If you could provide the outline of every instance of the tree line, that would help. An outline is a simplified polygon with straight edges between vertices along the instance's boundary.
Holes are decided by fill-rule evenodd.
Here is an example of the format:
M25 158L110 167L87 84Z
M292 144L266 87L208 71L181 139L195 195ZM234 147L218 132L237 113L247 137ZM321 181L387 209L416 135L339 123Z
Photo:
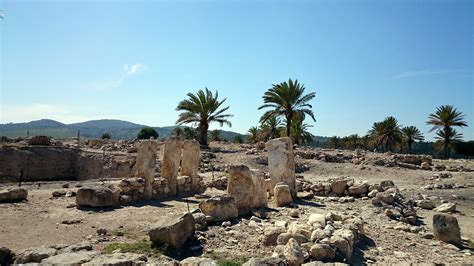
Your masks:
M263 104L257 110L265 110L259 121L259 125L249 128L245 142L254 143L287 136L291 138L294 144L303 145L312 145L315 137L307 130L312 126L304 122L309 117L314 123L316 119L310 101L316 97L316 92L305 93L306 87L297 80L290 80L275 84L262 95ZM208 146L209 138L213 141L224 140L219 130L214 130L209 133L209 127L211 123L217 123L222 127L223 125L232 126L230 119L234 115L226 113L230 107L224 105L226 98L220 100L218 92L214 93L207 88L196 93L188 93L187 98L179 102L176 108L180 113L176 122L177 127L173 130L173 135L185 139L197 139L202 146ZM389 116L382 121L374 123L366 135L362 136L355 134L341 138L336 136L330 138L326 146L330 148L361 149L381 151L396 151L412 153L414 144L424 140L422 132L414 126L402 126L395 117ZM464 114L451 105L444 105L437 108L435 112L428 116L427 124L432 126L431 131L436 131L436 138L435 147L443 151L444 157L449 158L452 149L458 147L462 139L462 134L456 131L455 127L468 127ZM237 135L233 141L241 143L245 140ZM182 127L186 124L191 124L191 127ZM462 148L469 150L469 146Z

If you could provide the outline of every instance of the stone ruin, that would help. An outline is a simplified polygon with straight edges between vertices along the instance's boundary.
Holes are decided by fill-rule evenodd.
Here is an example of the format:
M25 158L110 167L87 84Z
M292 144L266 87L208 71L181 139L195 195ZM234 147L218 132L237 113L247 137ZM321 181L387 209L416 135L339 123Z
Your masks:
M123 179L120 184L121 194L121 201L128 204L131 201L147 199L155 199L168 196L174 196L178 194L195 192L199 186L199 178L198 171L200 156L200 147L198 142L194 140L181 140L174 138L170 138L165 143L163 159L161 169L161 176L156 176L155 172L157 144L155 140L148 140L141 142L138 147L137 160L137 169L135 177Z

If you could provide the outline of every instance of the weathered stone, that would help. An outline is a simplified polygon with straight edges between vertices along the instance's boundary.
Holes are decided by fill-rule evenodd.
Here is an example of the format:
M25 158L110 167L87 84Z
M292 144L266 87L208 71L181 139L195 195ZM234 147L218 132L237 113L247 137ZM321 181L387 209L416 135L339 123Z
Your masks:
M293 201L292 198L291 191L289 187L286 183L278 183L274 188L274 196L275 202L277 207L281 207L289 205Z
M316 260L321 261L331 260L335 258L335 253L334 249L330 246L326 244L316 244L312 245L309 252L312 259Z
M208 216L212 217L212 221L216 222L225 221L238 217L238 210L234 198L228 195L223 195L221 196L215 196L205 200L200 203L199 207L204 214Z
M184 266L218 266L219 264L217 262L210 258L200 257L188 257L180 262L179 265Z
M273 246L277 244L277 240L279 235L285 232L284 228L278 227L271 227L266 229L265 228L264 234L262 237L262 242L264 246Z
M436 208L435 210L439 212L448 213L446 212L451 212L451 213L456 211L456 204L454 203L444 203Z
M284 245L288 242L291 237L292 239L292 234L290 233L282 233L278 235L276 243L278 244L276 245Z
M252 258L243 264L243 266L286 266L287 264L283 259L275 257L268 257L264 258Z
M314 213L309 216L308 221L307 223L310 225L314 227L324 228L326 225L326 219L324 214L322 214Z
M27 143L29 144L27 145L40 145L49 146L51 145L51 141L50 137L46 136L43 136L39 135L40 136L34 136L28 139Z
M177 195L177 177L179 174L179 170L181 159L182 149L183 143L181 140L174 138L168 138L165 142L164 154L161 169L161 176L168 180L170 189L170 195Z
M26 249L21 251L16 255L14 263L16 264L33 263L40 263L43 259L56 255L57 251L56 249L52 248L43 247L39 247L37 248L32 248Z
M9 249L5 247L0 247L0 265L9 265L13 262L12 261L14 255L13 252Z
M136 168L136 172L135 177L140 177L144 178L145 182L145 186L144 195L145 199L152 199L153 191L153 185L155 173L156 157L157 157L156 153L158 146L157 142L154 140L143 140L138 146L138 150L136 162L137 167Z
M181 168L181 175L187 176L191 176L191 187L193 191L197 188L198 181L199 177L198 175L200 158L200 147L199 143L195 140L185 140L183 143L182 157Z
M395 185L393 181L391 180L385 180L380 182L380 186L381 186L383 190L385 190L392 187L395 187Z
M433 227L434 237L439 240L456 245L461 245L461 233L459 225L457 220L454 216L446 214L435 214L433 217Z
M354 196L359 196L368 192L368 185L366 184L362 184L360 185L356 185L350 186L348 189L349 195Z
M333 235L330 239L330 244L333 246L337 247L346 260L348 260L350 259L352 255L353 249L352 245L350 244L348 240L343 237L339 235Z
M40 264L49 265L80 265L84 263L88 262L93 259L92 258L98 254L97 252L89 251L80 251L82 252L70 253L64 253L52 256L42 260Z
M425 200L421 200L417 202L417 204L420 208L425 209L431 210L435 208L435 204L431 200L423 199Z
M96 257L90 261L82 265L87 266L100 265L115 266L121 266L138 265L142 265L146 264L147 258L143 255L132 253L114 253L112 254L107 254Z
M431 170L431 168L430 163L426 162L425 162L421 163L421 164L420 168L424 170Z
M239 215L244 215L249 213L253 208L266 207L267 200L263 177L253 174L247 166L241 165L230 165L228 171L229 177L228 175L227 191L235 200Z
M295 239L291 238L285 246L283 253L283 254L287 261L290 266L292 266L301 265L304 261L305 259L304 250L298 243Z
M277 183L284 182L289 188L292 195L296 196L297 191L296 191L295 168L295 164L291 139L287 137L269 140L266 144L266 148L268 152L268 166L270 178L272 183L272 187L276 187Z
M78 206L93 207L114 207L119 206L119 195L120 191L115 189L103 186L96 186L92 187L86 187L80 188L77 192L76 199L76 203Z
M180 216L163 217L159 223L154 226L148 233L152 242L160 244L167 244L176 249L180 248L187 240L189 238L194 235L195 226L195 222L192 214L188 213Z
M9 189L0 191L0 203L9 203L22 201L27 199L28 192L26 189L22 188L11 188L13 189Z
M339 196L343 196L347 186L347 180L346 180L340 179L342 180L336 180L332 182L331 187L331 191Z

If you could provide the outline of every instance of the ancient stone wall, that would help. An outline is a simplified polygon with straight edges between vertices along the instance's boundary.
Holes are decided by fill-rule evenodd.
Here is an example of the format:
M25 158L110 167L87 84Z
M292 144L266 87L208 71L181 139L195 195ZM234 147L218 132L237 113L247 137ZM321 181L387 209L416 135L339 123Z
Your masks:
M83 151L75 148L44 146L27 146L22 148L10 147L5 147L0 150L0 177L6 177L9 179L19 180L20 176L23 175L23 181L42 181L65 180L83 180L105 178L119 178L133 175L134 167L131 159L124 156L107 156L106 161L102 154Z

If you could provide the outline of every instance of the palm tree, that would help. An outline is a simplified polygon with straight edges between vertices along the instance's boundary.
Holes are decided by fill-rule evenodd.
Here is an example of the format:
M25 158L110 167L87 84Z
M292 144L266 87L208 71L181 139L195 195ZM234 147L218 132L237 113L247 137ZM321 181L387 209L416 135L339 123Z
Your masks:
M260 131L257 126L252 126L248 131L249 136L247 138L247 142L250 143L257 143L259 141L260 137Z
M402 134L396 118L390 116L384 119L384 121L374 123L372 128L369 133L373 139L376 146L382 147L387 150L392 151L393 147L397 144L401 142L402 138Z
M276 116L270 116L261 126L261 131L264 136L265 140L266 141L270 139L279 138L280 136L280 129L282 125L282 123L280 118Z
M293 82L290 78L289 80L273 86L263 95L264 104L258 108L259 110L265 108L273 108L264 113L260 120L262 123L268 120L272 116L284 116L286 120L286 135L290 137L293 120L298 113L304 120L305 115L309 115L315 122L314 114L311 109L312 107L308 102L315 97L315 91L305 95L304 96L305 86L296 80Z
M412 144L416 141L422 141L425 139L424 138L421 132L414 126L406 126L401 129L401 131L403 135L403 137L406 141L408 148L410 154L412 154Z
M334 136L332 137L328 140L327 145L328 148L339 149L341 145L341 138L337 136Z
M344 138L343 139L344 144L346 149L351 150L353 150L359 147L359 143L360 143L358 134L353 134Z
M465 115L454 107L450 105L443 105L438 107L435 113L429 115L427 123L428 124L433 126L430 131L431 132L435 130L437 131L437 139L443 137L443 141L442 139L444 154L445 158L449 158L450 154L452 141L456 138L460 138L462 134L458 134L452 127L466 127L468 126L466 121L464 121Z
M179 127L175 127L172 131L172 136L174 136L181 139L183 136L183 128Z
M199 141L201 145L208 146L207 135L210 123L214 122L218 122L220 126L227 125L231 128L232 124L228 119L233 116L229 114L225 114L223 113L229 109L228 105L226 108L219 109L226 100L218 101L218 93L216 90L215 95L205 87L205 91L199 90L196 94L190 93L187 94L188 98L179 103L176 109L178 111L183 111L176 122L177 126L188 123L192 123L196 125L199 133Z
M216 130L211 131L210 133L210 137L211 141L222 141L223 139L222 134L221 136L221 131L216 129Z
M435 138L437 141L435 142L435 146L437 149L444 150L446 159L450 157L451 149L453 149L455 144L458 142L462 141L462 133L458 133L455 129L449 127L446 129L437 130ZM449 139L448 143L445 141ZM446 146L447 148L447 154L446 151Z
M300 116L297 116L297 117L292 125L291 132L291 138L294 144L300 145L307 145L312 144L314 140L314 136L308 131L308 128L313 126L306 124L304 124Z

